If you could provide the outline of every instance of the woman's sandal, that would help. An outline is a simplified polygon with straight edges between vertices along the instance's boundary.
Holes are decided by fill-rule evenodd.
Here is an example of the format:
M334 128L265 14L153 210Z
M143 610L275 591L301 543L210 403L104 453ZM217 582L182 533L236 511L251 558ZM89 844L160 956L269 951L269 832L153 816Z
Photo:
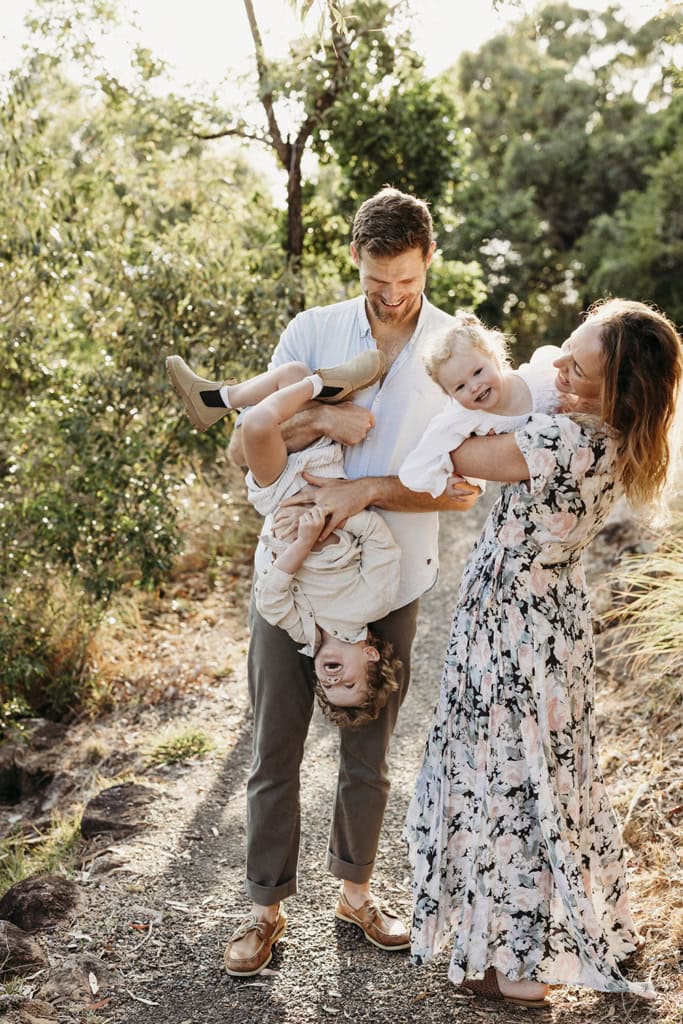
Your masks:
M487 968L483 979L466 979L461 987L466 990L487 998L502 1001L527 1008L538 1009L550 1008L551 1004L546 998L538 999L530 999L504 994L501 990L498 983L495 968Z

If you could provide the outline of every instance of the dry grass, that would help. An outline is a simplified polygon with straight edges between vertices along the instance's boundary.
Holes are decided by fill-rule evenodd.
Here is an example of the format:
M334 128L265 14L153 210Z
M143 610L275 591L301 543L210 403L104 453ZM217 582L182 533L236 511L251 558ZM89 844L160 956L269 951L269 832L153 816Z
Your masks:
M683 514L679 511L670 530L654 547L650 542L633 544L633 536L623 538L624 557L613 551L615 565L602 566L610 597L601 617L603 628L599 638L598 734L607 784L622 827L629 854L631 900L638 925L647 943L633 964L633 977L650 976L659 996L657 1003L629 1006L628 1019L666 1024L680 1024L683 1019L683 985L680 972L683 959L683 686Z
M636 554L624 559L611 580L619 603L604 615L606 625L614 627L612 649L615 654L631 655L636 672L646 671L655 658L658 671L678 675L683 667L683 513L679 511L672 525L654 550L646 554Z

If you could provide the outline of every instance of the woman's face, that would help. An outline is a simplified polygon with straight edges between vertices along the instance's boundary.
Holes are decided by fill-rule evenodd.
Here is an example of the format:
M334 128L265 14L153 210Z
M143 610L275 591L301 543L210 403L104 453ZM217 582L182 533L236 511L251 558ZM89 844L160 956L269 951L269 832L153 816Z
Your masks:
M601 338L601 325L596 322L587 321L576 329L564 343L562 347L562 355L553 362L558 371L555 383L559 393L576 398L573 410L595 413L600 413L600 403L603 362L603 350Z

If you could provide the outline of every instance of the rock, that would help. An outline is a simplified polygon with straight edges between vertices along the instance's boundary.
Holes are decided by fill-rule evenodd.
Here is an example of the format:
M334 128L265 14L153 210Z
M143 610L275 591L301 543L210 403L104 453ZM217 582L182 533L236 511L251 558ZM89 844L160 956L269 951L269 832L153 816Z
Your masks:
M12 886L7 890L0 901L0 917L27 932L34 932L54 925L65 919L72 919L85 908L86 902L83 890L75 883L59 876L31 876Z
M27 752L17 758L18 781L19 795L22 799L29 798L46 789L52 782L56 774L55 763L55 752L49 749L32 752Z
M81 833L86 839L102 833L110 833L116 836L128 835L139 830L147 825L144 809L156 799L156 793L151 788L133 783L125 783L105 790L89 801L84 810L81 822Z
M68 725L62 722L57 722L38 718L23 720L23 724L29 745L34 750L44 750L49 749L61 743L69 729Z
M88 953L67 958L61 968L54 970L47 981L41 987L37 995L51 1003L64 999L88 1002L101 997L102 992L109 988L116 979L116 975L98 958Z
M2 1001L4 997L0 997L0 1013L2 1017L3 1024L54 1024L57 1020L57 1011L44 1001L29 999L19 996L8 1000L6 1008Z
M37 968L46 966L47 960L39 944L25 931L6 920L0 920L0 976L18 974L31 973Z

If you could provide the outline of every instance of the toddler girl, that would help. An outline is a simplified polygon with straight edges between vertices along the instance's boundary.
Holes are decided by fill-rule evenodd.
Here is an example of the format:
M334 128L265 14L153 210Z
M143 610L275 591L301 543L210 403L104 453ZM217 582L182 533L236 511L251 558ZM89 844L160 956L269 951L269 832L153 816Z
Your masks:
M458 311L453 319L453 326L425 340L422 357L427 372L454 401L433 419L417 447L404 461L399 471L400 481L412 490L429 492L435 498L446 492L461 478L454 476L450 454L471 434L508 433L523 425L532 412L551 413L557 411L559 400L554 384L556 373L552 363L561 353L555 346L543 346L534 352L529 363L523 365L516 371L510 367L505 336L501 332L489 329L472 313ZM481 485L481 481L467 478L472 483Z

